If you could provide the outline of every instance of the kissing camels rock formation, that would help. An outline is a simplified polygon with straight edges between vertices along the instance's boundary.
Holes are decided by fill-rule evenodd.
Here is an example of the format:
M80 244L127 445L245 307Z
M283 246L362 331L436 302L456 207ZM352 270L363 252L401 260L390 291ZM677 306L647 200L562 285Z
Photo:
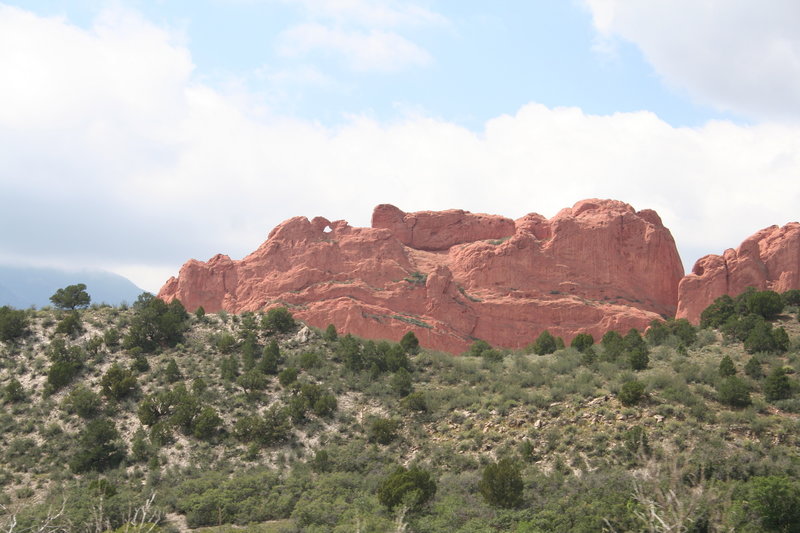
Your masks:
M684 271L671 234L653 210L637 210L620 201L589 199L562 210L551 219L532 213L517 220L456 210L407 213L386 203L375 208L371 228L351 227L346 221L296 217L279 224L257 250L239 261L220 254L205 262L190 260L163 287L158 295L165 300L179 299L189 311L201 306L207 311L252 312L286 304L297 318L321 328L332 322L339 331L368 338L398 340L407 330L413 330L424 347L458 353L480 338L496 346L519 348L534 340L544 328L568 340L582 331L598 337L612 329L625 332L632 327L643 329L655 318L674 316L678 305L677 288Z

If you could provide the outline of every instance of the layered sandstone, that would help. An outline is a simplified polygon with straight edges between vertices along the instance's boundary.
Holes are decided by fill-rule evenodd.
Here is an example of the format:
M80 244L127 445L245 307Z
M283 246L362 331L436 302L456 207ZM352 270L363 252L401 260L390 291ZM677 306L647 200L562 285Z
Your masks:
M721 255L706 255L696 262L691 273L683 278L679 285L679 301L677 317L687 319L691 322L697 324L703 310L717 298L725 294L736 296L750 286L760 290L773 290L777 292L800 288L800 223L794 222L781 227L774 225L759 231L745 240L737 249L728 249Z
M280 224L257 250L238 262L220 254L205 263L190 259L158 294L167 301L177 297L191 311L202 305L206 311L255 311L286 304L297 317L319 328L333 322L339 331L370 338L398 339L412 329L425 347L453 352L463 351L474 339L481 338L496 346L523 347L545 329L568 339L585 330L598 337L612 328L623 332L632 327L643 328L654 318L674 315L677 304L677 286L684 272L673 239L653 210L636 211L625 203L609 200L584 200L548 219L533 213L514 221L504 217L458 211L405 213L392 205L380 205L374 210L372 228L355 228L342 221L297 217Z

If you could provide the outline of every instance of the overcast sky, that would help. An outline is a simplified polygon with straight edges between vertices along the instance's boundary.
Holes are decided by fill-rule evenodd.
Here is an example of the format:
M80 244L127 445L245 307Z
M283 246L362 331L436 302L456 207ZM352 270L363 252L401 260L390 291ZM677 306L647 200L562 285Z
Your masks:
M190 2L30 0L0 3L0 263L109 269L153 292L189 258L205 260L219 251L238 259L258 247L275 225L292 215L323 216L368 226L373 206L390 202L407 211L455 208L518 217L533 211L548 216L587 197L613 198L658 211L675 238L687 271L699 256L734 247L761 227L800 220L800 3L795 0L588 0L584 1L382 0L197 0Z

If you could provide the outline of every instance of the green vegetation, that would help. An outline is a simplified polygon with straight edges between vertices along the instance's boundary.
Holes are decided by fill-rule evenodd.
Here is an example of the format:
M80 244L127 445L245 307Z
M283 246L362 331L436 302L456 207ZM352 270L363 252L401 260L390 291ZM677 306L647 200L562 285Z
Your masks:
M800 306L800 289L792 289L785 292L781 295L783 299L786 306Z
M667 345L682 346L687 347L693 345L697 339L697 330L686 319L670 319L666 321L652 321L645 335L647 342L654 346Z
M323 339L328 342L335 342L338 338L338 333L336 328L334 324L328 324L328 325L323 335Z
M585 333L580 333L574 337L570 345L573 349L574 348L580 352L583 353L590 349L594 343L594 339L591 334Z
M400 339L400 345L403 350L408 354L414 354L418 353L419 349L419 342L416 336L413 331L409 331Z
M747 500L742 503L741 511L745 514L751 516L755 525L760 529L766 531L786 532L797 531L800 520L800 485L784 476L754 477L747 485Z
M25 335L28 321L25 311L19 310L15 310L7 306L0 307L0 341L7 342L23 337Z
M643 383L637 380L631 380L624 383L618 395L618 398L621 403L626 406L632 406L638 404L644 397L645 387Z
M73 388L65 398L63 402L64 409L69 413L75 413L80 417L86 419L94 418L102 409L102 400L100 396L91 389L81 384Z
M126 349L138 348L145 352L152 352L157 348L172 347L182 340L189 316L180 301L174 300L168 304L149 293L143 293L133 307L134 312L124 343Z
M11 378L3 390L3 401L6 403L13 403L25 401L26 396L23 385L15 378Z
M83 326L80 318L80 314L76 311L68 312L57 325L55 332L61 334L71 337L75 337L83 332Z
M296 326L294 319L286 307L278 307L269 310L262 320L262 327L269 333L287 333L293 330Z
M519 467L511 460L506 457L495 463L491 463L484 468L482 477L479 486L480 493L489 504L495 507L506 508L515 508L522 505L523 497L523 482Z
M408 469L400 466L383 480L378 489L378 500L390 511L402 504L416 510L429 501L436 494L436 485L429 472L415 467Z
M792 396L792 387L788 377L784 368L780 367L776 367L765 380L763 385L764 389L765 399L770 402L787 399Z
M800 328L790 295L782 295L780 312L773 296L750 290L747 296L717 300L703 316L720 322L702 331L679 319L653 322L646 331L606 332L598 344L587 334L577 336L568 347L546 331L526 350L504 350L477 340L461 357L423 350L412 333L394 342L365 340L327 328L299 341L295 335L298 325L286 307L263 313L186 313L182 306L145 295L130 308L99 306L20 311L0 309L0 530L34 531L49 523L53 531L179 531L183 524L210 532L467 531L794 531L800 518L800 436L797 374L800 370Z
M720 376L725 377L732 376L736 374L736 369L733 361L729 355L725 355L721 360L719 366L719 372Z
M763 377L762 365L758 357L759 356L754 355L748 359L746 363L744 368L745 374L755 380L757 380Z
M502 360L504 355L501 351L494 349L488 342L481 340L475 340L466 354L472 357L480 357L492 362L498 362Z
M82 283L78 284L72 285L57 290L50 298L50 300L56 308L63 309L69 309L74 310L78 308L86 308L90 303L91 299L86 290L86 285Z
M616 361L623 353L625 349L625 343L623 337L618 332L611 330L604 334L602 338L601 343L603 350L604 359L611 362Z
M738 297L736 303L737 312L740 314L748 313L757 315L767 320L772 320L778 316L783 310L785 305L783 298L777 293L773 291L763 291L747 290Z
M408 277L404 278L406 282L417 285L425 285L428 276L418 271L413 271Z
M738 408L747 407L752 403L749 388L746 382L742 379L735 376L728 376L720 381L717 387L718 399L721 403Z
M399 421L394 419L377 417L373 419L369 424L367 437L369 442L374 442L379 444L388 445L397 438L400 425Z
M556 338L551 335L546 329L536 339L532 346L532 351L538 355L545 355L553 353L558 349Z
M138 388L137 380L132 371L124 368L117 363L113 363L100 380L101 387L104 397L118 401L134 394Z
M78 449L70 462L70 467L76 472L83 472L91 470L100 471L115 467L124 459L125 452L119 439L119 434L113 422L104 418L98 418L87 423L86 427L81 431L78 437Z
M649 364L649 350L644 340L640 334L636 329L631 329L623 339L625 351L631 369L637 371L646 369Z

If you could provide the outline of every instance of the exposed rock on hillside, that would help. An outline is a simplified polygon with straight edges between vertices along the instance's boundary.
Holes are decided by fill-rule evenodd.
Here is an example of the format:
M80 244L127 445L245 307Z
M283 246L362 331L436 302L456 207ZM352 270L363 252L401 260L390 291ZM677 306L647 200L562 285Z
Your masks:
M190 311L202 305L206 311L255 311L280 304L289 305L296 316L319 328L333 322L339 330L370 338L398 339L412 328L424 346L454 352L462 351L477 337L497 346L520 347L530 342L545 328L568 339L585 330L598 337L610 329L642 328L659 315L673 316L677 305L677 285L684 272L673 239L654 210L635 211L629 204L610 200L584 200L548 219L533 213L516 220L456 210L406 213L391 205L380 205L374 210L372 228L353 228L343 221L298 217L282 222L256 251L238 262L219 254L205 263L190 259L158 294L167 301L178 297Z
M722 256L710 254L701 258L695 263L691 273L683 278L679 285L679 303L677 316L698 324L701 312L718 297L727 294L734 296L751 286L761 290L772 290L780 292L800 287L800 223L794 222L781 227L774 225L759 231L745 240L736 250L728 248Z

